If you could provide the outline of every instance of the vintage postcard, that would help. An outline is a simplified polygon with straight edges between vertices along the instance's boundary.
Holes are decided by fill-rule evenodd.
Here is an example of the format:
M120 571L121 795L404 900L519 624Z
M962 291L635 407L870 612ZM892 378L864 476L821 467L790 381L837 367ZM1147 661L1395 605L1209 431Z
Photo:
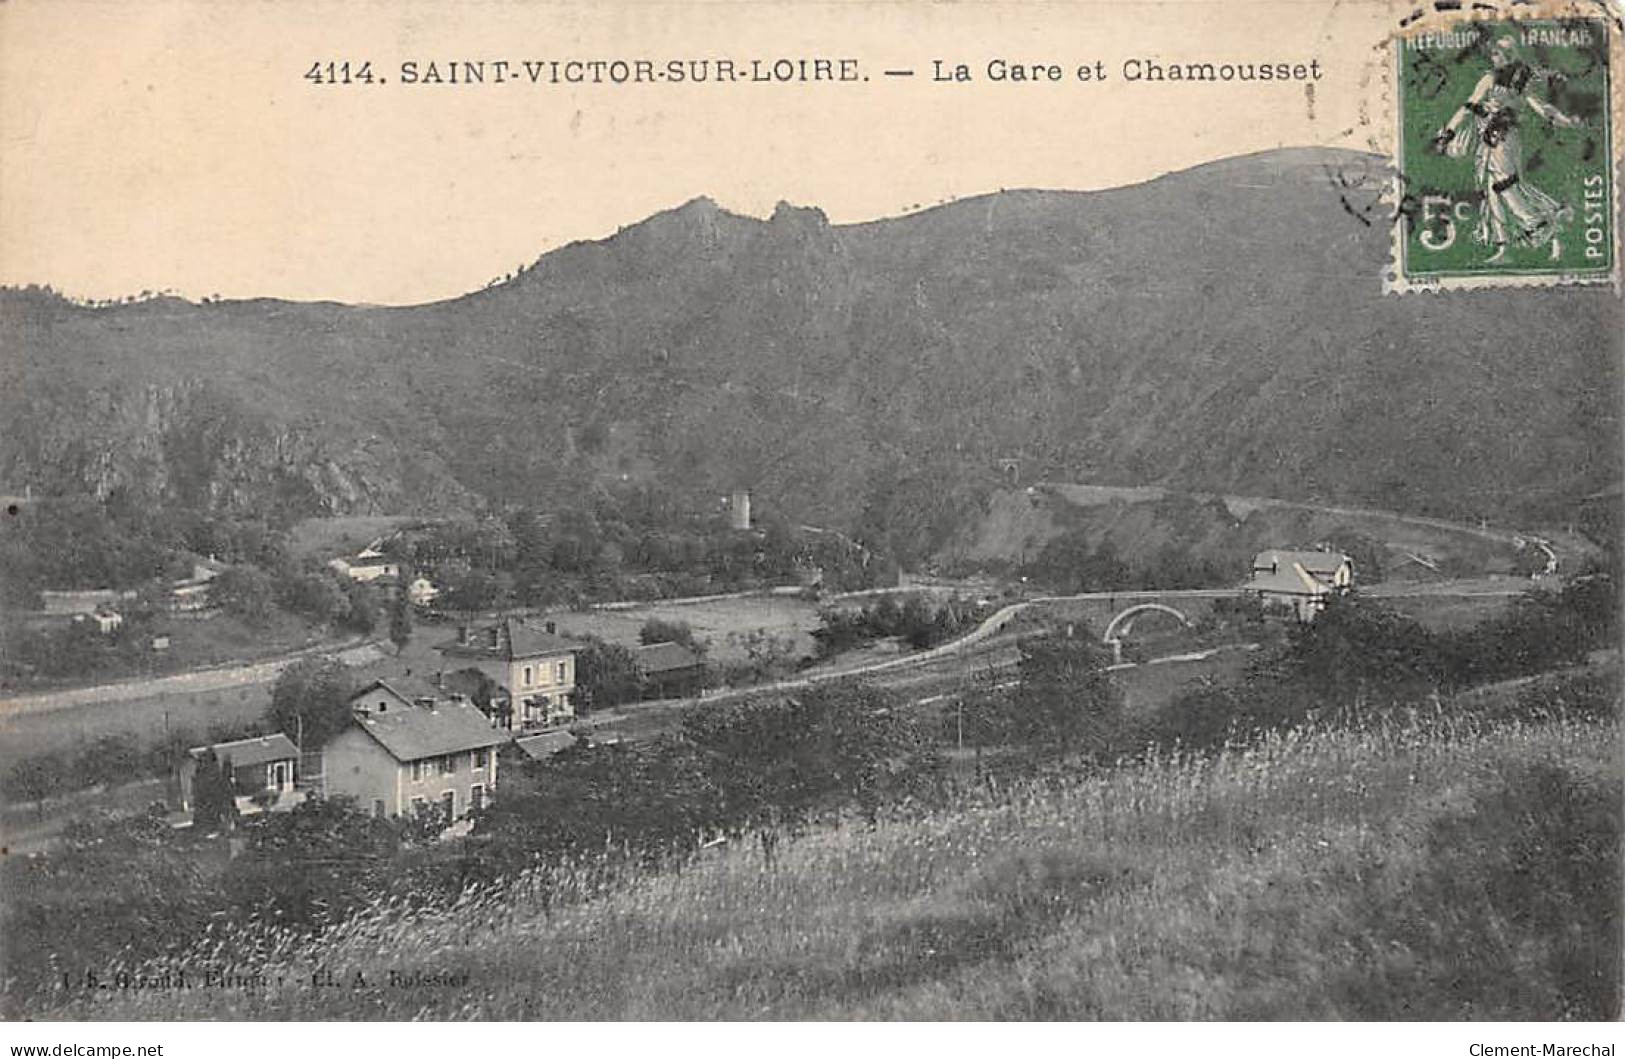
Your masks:
M0 1007L8 1044L150 1056L173 1044L256 1054L491 1043L489 1036L290 1034L331 1022L1354 1022L1341 1047L1398 1022L1431 1022L1430 1055L1615 1055L1621 989L1620 668L1622 15L1615 3L1302 0L443 2L14 0L0 5ZM177 1024L114 1038L114 1023L251 1023L250 1040ZM1305 1043L1248 1029L1249 1053Z

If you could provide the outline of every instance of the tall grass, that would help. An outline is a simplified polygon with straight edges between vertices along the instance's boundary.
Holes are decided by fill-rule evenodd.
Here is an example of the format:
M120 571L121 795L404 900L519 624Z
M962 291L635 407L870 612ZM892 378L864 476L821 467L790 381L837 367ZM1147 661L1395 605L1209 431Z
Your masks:
M983 791L951 809L848 822L781 847L770 869L754 846L718 847L681 870L617 873L590 859L533 871L427 911L380 905L310 944L264 930L250 965L272 983L264 988L77 996L62 1012L79 1018L878 1019L1489 1019L1615 1018L1619 1007L1619 800L1617 724L1559 716L1539 725L1483 723L1437 713L1378 720L1359 730L1295 729L1205 755L1152 751L1117 768ZM389 970L466 974L449 986L390 987ZM194 975L246 941L238 936L201 947L185 964ZM311 987L314 969L332 970L342 988Z

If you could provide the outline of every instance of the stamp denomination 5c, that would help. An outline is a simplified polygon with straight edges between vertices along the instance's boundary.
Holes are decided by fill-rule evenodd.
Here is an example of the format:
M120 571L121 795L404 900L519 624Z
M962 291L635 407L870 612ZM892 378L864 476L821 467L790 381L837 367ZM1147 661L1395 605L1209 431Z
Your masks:
M1468 21L1396 40L1399 227L1396 234L1397 288L1591 283L1613 282L1617 276L1616 199L1609 24L1601 19Z

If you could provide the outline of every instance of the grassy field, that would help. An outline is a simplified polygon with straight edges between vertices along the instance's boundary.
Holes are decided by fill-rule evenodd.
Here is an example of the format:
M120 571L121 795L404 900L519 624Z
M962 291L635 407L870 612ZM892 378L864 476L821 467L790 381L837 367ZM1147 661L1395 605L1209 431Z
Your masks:
M548 909L536 899L545 880L534 876L465 897L453 910L409 914L381 909L309 948L266 942L265 989L89 995L62 1014L95 1019L1470 1019L1614 1018L1618 1011L1619 799L1618 725L1568 721L1484 730L1432 715L1356 731L1292 731L1253 748L1204 757L1157 757L1113 770L984 794L944 812L822 829L781 849L772 868L751 844L718 848L686 871L638 876L602 895ZM391 988L390 970L462 975L449 987ZM313 967L367 978L362 988L310 989ZM549 881L555 887L574 878L567 867Z
M699 639L711 642L710 658L721 662L743 660L746 652L736 639L761 629L774 636L791 638L796 656L811 654L815 646L809 633L820 626L816 605L795 596L763 596L733 598L681 605L654 603L623 610L603 610L562 613L553 617L562 636L596 636L629 646L638 644L638 631L651 618L690 624Z
M1413 618L1432 632L1439 633L1460 631L1497 617L1511 605L1512 599L1505 597L1474 597L1415 596L1386 599L1384 603L1396 611Z

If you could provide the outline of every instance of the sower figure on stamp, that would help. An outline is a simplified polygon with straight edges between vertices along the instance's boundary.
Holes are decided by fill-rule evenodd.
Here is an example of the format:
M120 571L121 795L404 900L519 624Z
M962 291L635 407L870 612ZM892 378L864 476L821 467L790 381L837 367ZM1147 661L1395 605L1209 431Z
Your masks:
M1521 104L1555 126L1569 128L1584 125L1526 90L1538 73L1519 58L1516 43L1509 37L1502 37L1490 48L1492 70L1481 78L1470 96L1433 140L1434 148L1452 157L1463 157L1472 146L1476 178L1485 198L1474 236L1478 242L1495 248L1486 264L1502 260L1509 239L1531 248L1550 242L1552 261L1561 256L1560 234L1574 212L1529 182L1522 173L1523 149L1519 125Z

